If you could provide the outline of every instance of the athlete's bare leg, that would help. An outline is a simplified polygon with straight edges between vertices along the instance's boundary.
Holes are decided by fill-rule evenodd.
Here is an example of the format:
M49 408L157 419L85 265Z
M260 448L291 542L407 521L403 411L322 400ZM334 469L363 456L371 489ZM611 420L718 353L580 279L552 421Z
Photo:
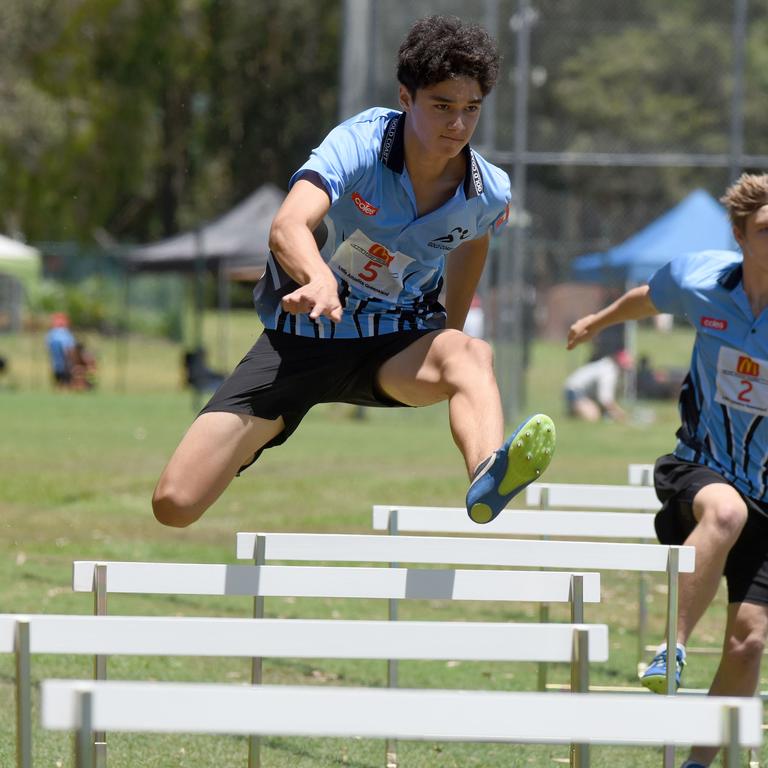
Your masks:
M389 396L402 403L413 406L424 406L448 400L450 424L454 441L463 455L470 479L478 464L499 448L504 438L501 400L493 369L493 352L485 341L470 337L457 330L444 330L425 335L382 365L378 375L378 385Z
M679 605L678 642L685 645L692 631L716 594L728 554L738 538L747 520L747 510L745 502L733 487L725 483L714 483L706 486L697 493L693 501L693 513L698 523L685 542L685 546L694 546L696 551L696 567L693 573L679 574Z
M257 451L284 429L282 417L273 421L241 414L222 412L207 412L197 418L184 436L161 475L154 492L152 501L155 517L163 524L176 527L185 527L196 521L217 499L235 476L240 467L248 463Z
M597 403L592 399L585 397L579 397L572 405L573 416L584 421L593 423L599 421L602 417L602 413Z
M728 613L721 661L709 692L712 696L740 696L749 697L755 694L759 680L761 662L768 633L768 606L763 604L745 603L733 603L728 605ZM689 759L708 766L718 753L718 748L702 747L693 747Z

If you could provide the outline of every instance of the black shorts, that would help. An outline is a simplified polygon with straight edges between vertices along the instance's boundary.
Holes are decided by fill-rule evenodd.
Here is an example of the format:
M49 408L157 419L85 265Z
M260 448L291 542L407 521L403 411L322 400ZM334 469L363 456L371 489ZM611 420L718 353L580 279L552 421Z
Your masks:
M693 500L698 491L707 485L715 483L731 484L714 470L698 464L681 460L669 453L659 458L655 464L654 481L657 495L663 505L655 518L655 528L659 542L670 545L678 545L683 543L697 524L693 514ZM768 605L768 505L740 494L748 509L747 523L727 557L724 569L728 591L728 603L748 602Z
M408 407L388 396L376 386L377 373L382 364L433 330L406 331L358 339L318 339L265 330L231 375L225 380L200 412L234 412L271 420L282 417L285 424L284 430L264 446L241 471L255 462L262 450L283 444L295 430L309 410L316 404L335 402L377 407Z

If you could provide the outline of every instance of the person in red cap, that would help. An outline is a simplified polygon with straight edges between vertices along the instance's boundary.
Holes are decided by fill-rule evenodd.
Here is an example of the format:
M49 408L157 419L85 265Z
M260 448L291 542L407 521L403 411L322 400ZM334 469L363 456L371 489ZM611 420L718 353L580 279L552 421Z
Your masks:
M46 335L46 343L50 360L54 386L59 389L69 387L72 381L72 360L76 344L75 339L69 327L69 319L66 313L56 312L51 316L50 329Z

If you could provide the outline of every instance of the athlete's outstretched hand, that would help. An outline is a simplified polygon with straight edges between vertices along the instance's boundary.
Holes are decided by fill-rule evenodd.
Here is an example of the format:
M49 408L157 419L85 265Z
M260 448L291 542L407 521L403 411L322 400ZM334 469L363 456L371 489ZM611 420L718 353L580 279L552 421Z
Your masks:
M595 314L590 314L578 320L570 326L567 343L567 349L570 350L583 343L589 340L595 335L596 329L594 326Z
M282 302L283 309L291 314L309 314L310 319L314 320L321 316L325 316L337 324L342 318L342 309L338 294L338 285L333 274L328 270L328 277L316 278L283 297Z

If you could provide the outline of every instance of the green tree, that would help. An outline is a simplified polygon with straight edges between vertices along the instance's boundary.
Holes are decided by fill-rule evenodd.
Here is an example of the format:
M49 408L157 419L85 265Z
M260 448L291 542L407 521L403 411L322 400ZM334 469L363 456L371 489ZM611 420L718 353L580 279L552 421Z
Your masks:
M60 145L66 134L66 106L37 83L33 64L36 51L50 42L52 25L47 24L47 2L43 0L7 0L0 5L0 140L0 206L3 229L15 233L28 231L29 220L35 214L36 201L44 193L38 180L44 175L47 158L53 148Z
M531 76L528 148L541 151L578 152L728 154L732 84L733 41L732 34L734 4L705 0L636 0L532 0L539 16L531 31ZM529 167L528 207L533 215L532 243L539 281L567 278L569 259L588 250L598 250L619 242L675 204L694 187L704 187L717 196L729 180L727 167L563 165ZM766 8L750 3L747 49L746 151L759 154L764 151L758 139L768 126L758 96L766 86L765 52ZM501 84L499 145L511 148L514 137L513 76ZM514 76L516 38L513 31L504 31L505 65ZM517 2L505 4L506 12L515 13Z
M339 57L340 1L332 0L309 4L295 0L252 2L245 0L35 0L5 0L0 6L0 153L0 195L7 229L19 229L31 240L91 240L100 229L123 241L143 241L166 235L220 213L267 180L282 186L335 118Z

